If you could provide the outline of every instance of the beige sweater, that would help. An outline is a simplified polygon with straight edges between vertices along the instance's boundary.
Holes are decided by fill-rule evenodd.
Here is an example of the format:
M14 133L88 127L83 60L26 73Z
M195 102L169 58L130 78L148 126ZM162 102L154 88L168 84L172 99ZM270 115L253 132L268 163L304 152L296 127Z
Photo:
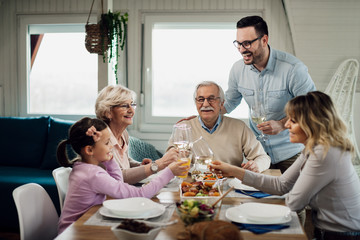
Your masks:
M211 134L203 129L199 121L198 117L183 122L191 126L192 137L194 141L202 136L209 145L214 153L214 160L220 160L240 167L244 157L248 160L254 160L257 164L260 172L261 172L269 168L270 164L270 157L265 152L261 144L247 125L241 120L223 116L220 124L217 128L216 131ZM169 148L172 144L172 138L169 142Z

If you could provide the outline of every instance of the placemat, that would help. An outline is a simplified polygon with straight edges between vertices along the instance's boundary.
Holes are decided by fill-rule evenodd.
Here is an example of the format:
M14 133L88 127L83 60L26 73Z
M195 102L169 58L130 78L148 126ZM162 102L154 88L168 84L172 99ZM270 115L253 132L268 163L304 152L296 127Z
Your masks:
M291 226L290 227L285 229L268 232L271 233L275 233L280 234L278 233L285 234L303 234L303 232L302 227L300 223L296 212L291 212L291 217L292 217L290 222L286 223L286 224ZM231 221L227 219L225 215L228 208L236 206L237 205L222 204L219 215L219 220L222 220L230 222ZM241 230L244 231L248 231L246 230Z
M104 226L115 226L122 222L122 219L105 217L100 214L98 209L98 211L89 218L84 224L85 225ZM154 218L146 219L146 221L157 222L168 222L171 218L175 209L176 205L174 204L167 204L169 205L165 205L166 209L164 213L160 216Z

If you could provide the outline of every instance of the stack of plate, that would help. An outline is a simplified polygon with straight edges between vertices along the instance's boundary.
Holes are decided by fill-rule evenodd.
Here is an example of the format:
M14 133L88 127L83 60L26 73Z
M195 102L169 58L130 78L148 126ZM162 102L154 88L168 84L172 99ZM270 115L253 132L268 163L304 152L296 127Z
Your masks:
M232 221L240 223L253 224L280 224L285 223L291 221L291 211L288 207L280 205L273 204L257 203L245 203L238 206L227 209L226 214L226 218Z
M162 215L165 211L165 206L157 203L147 198L139 197L135 197L137 198L117 199L111 200L107 200L103 202L103 207L99 209L100 214L106 217L117 218L139 219L143 219L156 217Z

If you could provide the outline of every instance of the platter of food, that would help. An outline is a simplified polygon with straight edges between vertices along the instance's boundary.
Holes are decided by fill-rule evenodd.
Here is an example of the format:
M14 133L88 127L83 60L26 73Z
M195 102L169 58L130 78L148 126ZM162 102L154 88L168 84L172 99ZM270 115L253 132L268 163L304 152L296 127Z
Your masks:
M194 174L192 174L192 179L196 182L202 181L203 182L215 182L220 179L223 179L223 176L220 174L216 174L211 172L207 172L201 173L202 172Z
M220 186L214 186L215 182L201 182L201 181L189 183L189 182L184 181L179 185L180 189L180 195L181 201L189 200L191 199L199 201L203 201L206 203L211 204L216 202L222 195L222 193L219 187Z

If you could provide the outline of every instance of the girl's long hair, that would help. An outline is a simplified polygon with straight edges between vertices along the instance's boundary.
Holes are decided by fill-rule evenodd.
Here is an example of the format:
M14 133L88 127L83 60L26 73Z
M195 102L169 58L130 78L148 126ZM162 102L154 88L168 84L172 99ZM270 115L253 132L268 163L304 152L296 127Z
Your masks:
M68 139L62 141L58 144L57 151L57 159L60 165L64 167L72 167L73 163L79 158L75 158L74 160L69 160L66 149L67 144L70 144L74 151L80 156L81 154L81 149L86 146L90 145L91 146L95 145L93 137L85 134L90 127L94 126L97 131L101 131L108 126L101 120L94 118L85 117L78 121L70 127L68 135Z
M297 122L298 122L301 128L305 133L308 138L305 147L305 151L313 153L313 148L317 145L324 145L324 157L331 146L340 148L344 151L349 151L354 153L354 147L352 143L349 139L346 125L338 114L330 97L326 94L319 91L313 91L315 92L310 92L305 95L295 97L287 103L285 110L286 114Z

